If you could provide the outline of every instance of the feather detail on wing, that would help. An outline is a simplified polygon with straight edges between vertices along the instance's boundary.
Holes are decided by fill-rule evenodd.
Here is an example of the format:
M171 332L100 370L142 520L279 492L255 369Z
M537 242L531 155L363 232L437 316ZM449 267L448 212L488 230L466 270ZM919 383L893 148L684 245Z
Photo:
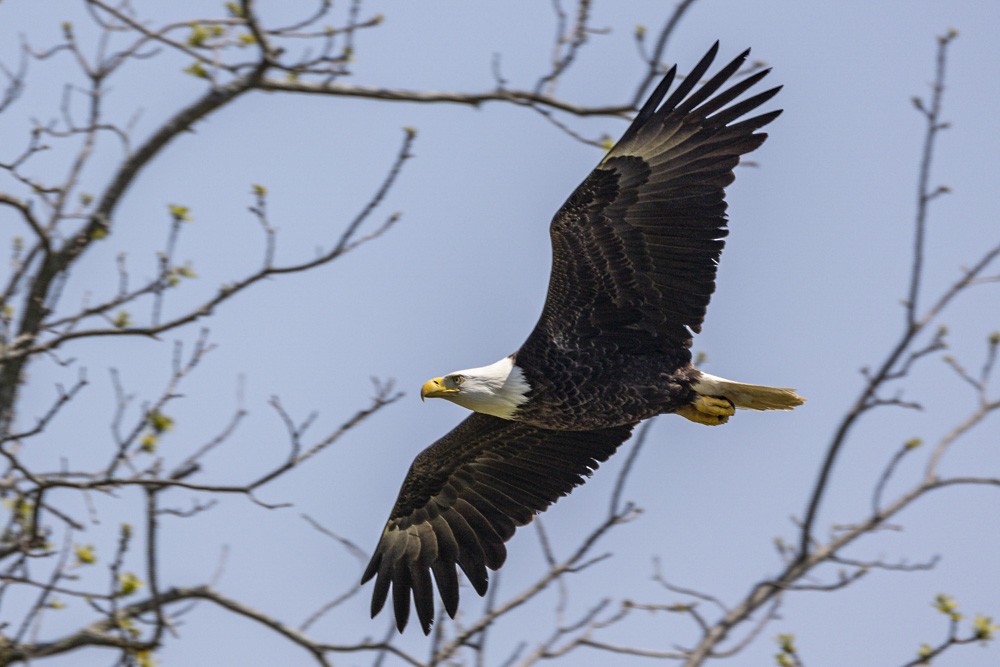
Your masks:
M362 584L375 577L371 614L376 615L386 602L391 587L396 625L401 632L409 619L411 593L422 631L428 634L434 614L432 575L447 613L453 618L458 607L459 593L456 565L461 568L478 594L484 595L488 586L487 568L497 570L507 557L504 543L512 537L517 527L529 523L535 515L580 484L630 436L631 425L592 431L553 431L476 412L416 457L411 467L372 558L362 578Z
M747 58L747 50L699 86L718 51L716 43L664 102L677 69L671 69L614 147L554 216L550 230L553 249L553 263L547 298L541 318L519 355L527 357L554 344L569 348L600 340L638 353L690 347L692 332L699 332L715 283L717 264L728 232L723 189L734 180L734 170L741 156L760 147L767 135L756 131L780 115L780 109L740 120L779 92L778 86L736 102L769 72L760 71L724 88Z

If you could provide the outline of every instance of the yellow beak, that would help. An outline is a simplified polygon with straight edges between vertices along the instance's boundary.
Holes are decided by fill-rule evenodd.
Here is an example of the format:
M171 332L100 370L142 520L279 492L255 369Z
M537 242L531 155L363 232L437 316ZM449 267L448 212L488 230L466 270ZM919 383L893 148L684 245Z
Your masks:
M420 394L422 400L428 397L442 397L447 394L459 392L459 388L450 388L445 386L443 377L437 377L428 381L422 386Z

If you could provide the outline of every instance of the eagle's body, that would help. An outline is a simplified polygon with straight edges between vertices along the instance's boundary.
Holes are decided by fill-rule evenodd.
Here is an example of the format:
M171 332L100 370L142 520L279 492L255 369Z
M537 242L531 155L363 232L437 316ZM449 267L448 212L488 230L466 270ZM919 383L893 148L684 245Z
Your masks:
M701 373L689 365L689 354L656 353L636 355L604 347L573 352L552 352L543 360L536 360L522 350L510 358L521 371L530 390L525 401L507 418L550 429L585 430L635 424L645 419L677 409L691 402L694 382ZM540 367L546 368L545 374L534 370Z
M535 328L517 352L494 363L432 379L422 387L421 397L442 397L474 411L459 426L419 454L412 465L362 581L376 577L371 614L381 610L391 587L397 626L402 631L409 617L411 594L424 633L433 621L433 576L447 612L454 617L459 597L456 564L481 596L488 586L486 568L499 569L506 556L504 542L547 506L579 484L626 440L638 422L662 413L676 413L703 424L722 424L738 409L791 409L804 401L793 390L737 383L704 373L691 365L692 334L699 331L715 284L716 266L727 235L724 194L741 155L760 147L767 135L756 131L777 117L780 110L742 119L777 93L777 87L733 103L768 73L760 72L722 89L746 58L747 51L696 90L716 54L717 43L665 101L676 70L671 69L616 145L555 214L550 229L554 257L545 307Z

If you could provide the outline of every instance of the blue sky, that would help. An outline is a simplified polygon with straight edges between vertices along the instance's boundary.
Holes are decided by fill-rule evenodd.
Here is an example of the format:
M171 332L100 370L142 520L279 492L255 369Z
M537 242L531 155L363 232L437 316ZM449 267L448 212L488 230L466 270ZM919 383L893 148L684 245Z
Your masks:
M175 314L260 264L264 241L248 207L250 183L266 185L280 261L294 261L329 245L375 190L409 126L418 130L414 154L371 225L396 210L403 216L390 233L320 271L276 278L223 306L207 324L218 346L190 378L169 411L177 425L161 445L164 458L176 462L221 429L241 398L250 415L230 443L207 459L203 481L239 483L254 477L287 454L285 428L266 402L273 395L297 418L319 412L310 434L317 440L369 402L371 377L392 378L408 395L298 470L265 487L261 499L295 506L270 512L236 496L189 520L164 520L164 582L192 586L213 576L224 544L229 550L219 589L294 625L353 584L364 566L302 521L304 513L369 551L373 546L411 459L465 415L446 401L419 402L422 381L445 372L489 363L517 348L538 317L549 271L548 219L600 158L600 151L575 141L527 109L492 103L477 109L259 93L246 96L170 146L143 174L120 208L115 234L88 254L63 297L64 308L117 288L116 254L125 250L135 279L155 272L155 253L166 237L170 202L189 206L195 221L183 230L177 256L191 261L199 277L166 303ZM770 0L751 3L702 0L682 20L664 59L687 71L716 38L726 59L750 45L785 87L773 104L786 110L768 129L771 137L729 190L731 230L711 308L695 349L707 353L707 371L737 380L796 387L810 402L792 413L739 414L723 428L708 429L668 415L657 420L625 494L645 510L641 518L615 531L598 549L615 555L572 580L571 618L606 596L667 604L681 599L650 584L655 556L670 582L735 602L754 583L780 570L773 539L792 540L832 430L862 387L860 368L880 361L901 332L923 122L909 99L930 92L936 36L955 27L944 116L952 125L938 144L933 180L953 190L933 205L927 245L926 302L998 238L995 155L1000 154L998 33L1000 17L996 3L900 1L816 3ZM843 591L789 594L778 619L734 664L771 664L777 632L793 632L806 665L901 664L944 635L947 623L929 604L938 592L952 593L965 611L1000 615L996 490L952 489L933 493L897 518L902 529L868 537L846 552L851 558L917 562L943 555L934 571L909 573L875 572ZM385 14L385 24L359 36L352 83L429 90L479 91L491 88L494 53L511 85L528 88L547 67L555 28L549 3L511 2L486 6L444 1L428 3L369 2L362 12ZM905 397L928 405L921 413L886 407L862 421L842 456L817 526L819 534L866 517L874 482L901 442L916 436L935 443L972 409L972 395L936 356L925 361L906 385ZM87 368L92 385L25 457L48 469L63 457L81 468L107 459L113 406L108 368L116 368L139 405L169 374L173 338L194 341L197 326L161 341L82 342L62 352ZM596 2L592 24L612 32L594 36L558 87L559 96L577 103L615 103L629 99L645 71L630 37L636 23L657 29L671 2ZM306 663L307 655L274 634L202 603L158 655L165 665ZM134 133L142 136L203 90L204 83L179 71L188 63L165 54L115 85L109 105L122 122L142 108ZM604 515L621 454L543 516L557 549L566 552ZM996 284L978 287L946 314L952 355L972 368L981 364L987 334L1000 328ZM34 82L17 109L0 118L0 146L21 145L28 117L48 118L73 67L65 57L33 66ZM9 65L20 33L39 46L55 39L65 17L48 4L9 0L0 5L0 58ZM383 634L389 616L368 620L369 586L313 627L312 636L336 643ZM609 641L662 651L694 639L690 619L658 614L603 635ZM490 639L489 664L501 664L519 641L547 636L556 599L551 591L515 616ZM946 472L997 476L1000 464L996 417L947 455ZM544 566L534 529L516 535L498 585L501 598L522 591ZM116 528L139 496L94 497L103 521L76 538L111 556ZM71 383L77 370L41 364L33 367L24 410L47 405L56 382ZM1000 647L959 647L934 665L996 665ZM625 120L561 118L587 136L620 135ZM918 478L927 452L902 467L890 495ZM119 155L110 145L87 180L97 189ZM186 18L219 12L216 3L182 2L171 9ZM51 664L108 665L109 655L95 649ZM74 627L73 609L48 616L43 635ZM411 627L399 644L421 657L427 641ZM580 650L563 664L604 665L608 656ZM467 587L461 605L472 614L482 604ZM334 658L336 664L369 664L367 655ZM0 231L14 228L8 212L0 211ZM193 496L175 493L172 502L186 508Z

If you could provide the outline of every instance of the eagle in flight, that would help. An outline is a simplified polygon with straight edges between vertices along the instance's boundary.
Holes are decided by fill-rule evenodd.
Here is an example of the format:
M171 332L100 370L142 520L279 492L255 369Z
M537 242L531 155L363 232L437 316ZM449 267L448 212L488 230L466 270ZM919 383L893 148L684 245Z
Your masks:
M704 373L691 364L692 335L700 330L715 283L717 264L728 232L724 188L732 182L740 156L758 148L768 136L758 131L782 113L779 109L746 118L779 91L779 86L736 101L769 73L765 69L726 87L749 55L749 49L699 86L719 50L717 42L668 97L677 69L670 69L618 142L561 207L551 222L552 267L546 300L539 321L518 351L494 363L433 378L423 385L420 396L448 399L474 413L415 457L361 582L375 579L371 610L373 618L383 607L391 590L397 628L402 632L409 618L411 597L423 632L428 634L434 617L434 579L446 612L454 618L459 600L458 565L480 597L488 590L487 568L497 571L506 559L505 541L540 512L581 483L626 440L640 420L671 412L705 425L724 424L737 408L756 410L789 409L804 403L794 390L738 383Z

